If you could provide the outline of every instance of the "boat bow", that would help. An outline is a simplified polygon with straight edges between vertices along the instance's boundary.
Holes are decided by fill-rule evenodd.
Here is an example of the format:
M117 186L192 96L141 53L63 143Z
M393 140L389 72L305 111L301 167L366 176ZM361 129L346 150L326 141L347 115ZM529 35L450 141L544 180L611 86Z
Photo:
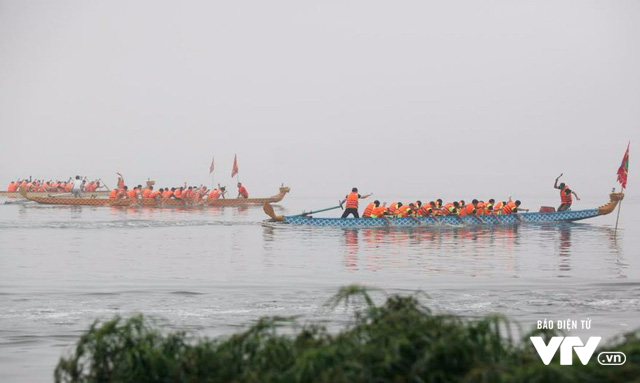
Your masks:
M611 192L609 196L610 196L610 202L599 207L598 208L598 215L606 215L610 213L615 209L618 204L624 197L624 193L620 192L620 193Z

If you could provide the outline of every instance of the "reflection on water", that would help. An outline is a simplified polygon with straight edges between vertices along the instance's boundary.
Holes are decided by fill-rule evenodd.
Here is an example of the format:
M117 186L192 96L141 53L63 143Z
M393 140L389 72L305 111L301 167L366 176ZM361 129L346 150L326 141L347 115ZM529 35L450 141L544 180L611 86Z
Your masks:
M596 258L598 263L607 262L607 270L615 270L617 278L624 278L626 266L619 244L621 233L616 236L612 228L584 224L567 223L552 225L500 226L490 227L412 228L367 228L355 229L325 228L315 229L314 237L304 237L307 241L313 238L327 242L323 246L331 248L329 238L342 237L341 243L334 245L343 249L345 268L351 271L361 270L378 271L386 267L391 268L411 265L429 273L458 272L479 276L497 272L496 267L511 276L527 276L530 272L529 267L537 264L537 268L544 271L556 271L552 274L557 277L570 277L576 275L572 271L572 258L580 257L580 270L585 268L584 259ZM302 230L309 231L314 229L264 227L265 243L273 241L280 235L294 242ZM449 261L442 261L444 254ZM449 262L457 258L460 262Z

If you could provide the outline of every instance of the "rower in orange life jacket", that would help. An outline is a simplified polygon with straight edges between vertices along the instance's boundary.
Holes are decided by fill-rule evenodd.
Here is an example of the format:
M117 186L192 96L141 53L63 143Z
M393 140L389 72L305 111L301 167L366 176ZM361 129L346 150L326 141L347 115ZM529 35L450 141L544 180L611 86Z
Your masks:
M364 218L371 218L372 214L374 209L379 207L380 206L380 202L377 200L374 201L370 203L366 206L362 216Z
M476 207L475 214L478 215L484 215L485 211L485 203L482 201L478 201L478 203Z
M484 204L484 214L488 215L493 214L493 212L495 201L492 197L488 202Z
M502 210L502 214L513 214L518 212L519 211L524 211L528 212L529 210L528 209L520 208L521 202L522 201L517 200L514 202L510 200L503 206Z
M429 216L433 214L433 206L435 206L434 202L432 200L429 204L424 204L417 210L416 215L419 216Z
M238 194L237 198L249 198L249 194L245 186L243 186L239 181L237 184L238 190Z
M8 192L15 192L17 188L18 185L17 182L12 181L9 185L7 189Z
M558 186L558 179L563 176L562 172L561 175L557 177L554 184L554 188L560 190L561 204L556 211L564 211L570 208L572 204L572 194L575 195L577 201L581 200L576 193L569 188L569 186L564 183L560 183Z
M220 189L218 188L211 190L209 194L208 195L208 199L218 199L220 196Z
M116 199L119 193L119 189L115 188L117 189L112 189L109 194L109 199Z
M154 190L150 193L149 198L157 199L157 198L161 197L164 190L161 188L158 190Z
M127 197L133 199L137 199L137 187L135 187L132 189L127 191Z
M404 205L396 209L396 216L399 217L408 217L411 212L412 204L408 204L410 205Z
M477 199L473 199L471 204L467 204L462 207L460 211L460 215L474 215L476 212L477 207L478 203Z
M445 204L441 209L444 215L457 215L459 212L459 202L455 201L456 202Z
M371 217L372 218L380 218L384 217L387 210L386 206L383 205L376 207L372 210Z
M145 198L151 198L151 195L153 191L153 186L147 186L149 187L145 188L142 194L142 197Z
M390 215L394 215L396 214L396 210L402 206L404 205L400 202L392 202L387 208L387 214Z
M370 196L371 194L366 195L362 196L358 194L358 189L354 187L349 195L348 194L342 202L344 203L346 200L345 210L341 217L342 218L346 218L350 215L352 215L356 218L359 218L358 207L358 199L364 199Z

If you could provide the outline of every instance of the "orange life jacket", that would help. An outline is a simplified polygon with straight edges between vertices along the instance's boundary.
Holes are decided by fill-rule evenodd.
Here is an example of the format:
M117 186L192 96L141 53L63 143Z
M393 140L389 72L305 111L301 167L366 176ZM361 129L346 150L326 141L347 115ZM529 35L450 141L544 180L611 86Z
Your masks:
M478 215L484 215L485 213L484 206L486 205L482 202L478 202L478 203L476 206L475 214Z
M208 196L208 199L218 199L220 195L220 189L215 189L211 191Z
M466 204L460 211L460 215L472 215L475 213L476 209L476 207L472 204Z
M392 202L387 208L387 212L392 215L395 214L396 210L398 207L398 203L396 202Z
M157 197L160 193L160 191L159 190L155 190L151 192L149 197L152 198L153 198Z
M114 189L110 191L109 196L110 199L115 199L118 195L119 191L118 189Z
M370 218L373 210L375 206L374 202L370 202L365 208L362 217L365 218Z
M503 203L501 202L497 202L499 203L496 203L493 209L494 214L501 214L502 212Z
M441 211L442 211L444 215L448 215L455 214L456 212L455 205L454 207L453 203L447 203L443 205Z
M17 188L17 183L13 182L11 182L8 187L7 190L9 192L15 192Z
M173 193L171 190L165 190L162 195L164 199L170 198Z
M146 188L143 193L143 198L150 198L152 193L151 189L147 188Z
M424 204L418 211L418 215L423 216L429 216L433 214L433 209L431 205L429 204Z
M238 190L239 194L245 198L248 198L249 196L249 194L245 186L241 186Z
M572 202L572 195L571 191L568 186L569 185L565 185L565 187L560 190L561 203L564 204L571 204Z
M516 207L516 206L515 202L511 201L509 201L503 206L502 211L503 214L513 214Z
M176 189L173 193L173 194L175 197L176 198L182 198L183 196L183 192L180 191L180 189Z
M357 192L352 192L347 196L346 201L346 206L344 206L348 209L351 208L358 209L358 201L359 197Z
M406 217L409 215L410 211L410 205L404 205L402 206L396 210L396 213L398 217Z
M136 199L137 197L137 193L135 189L132 189L127 191L127 195L129 198Z
M384 216L384 214L387 210L387 208L383 206L379 206L379 207L374 208L371 213L371 217L374 218L379 218Z

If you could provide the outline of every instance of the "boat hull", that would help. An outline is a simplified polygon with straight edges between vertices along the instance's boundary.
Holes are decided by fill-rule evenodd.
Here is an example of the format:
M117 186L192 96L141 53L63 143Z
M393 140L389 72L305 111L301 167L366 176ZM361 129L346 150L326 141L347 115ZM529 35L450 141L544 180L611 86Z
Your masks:
M534 222L571 222L591 218L599 215L597 209L547 213L526 213L503 215L469 216L447 216L375 218L315 218L300 216L285 216L283 221L276 222L280 225L315 226L352 228L387 227L404 227L443 226L493 225L516 224Z
M58 205L81 206L126 206L159 207L192 207L215 206L233 206L262 205L266 203L273 203L281 201L290 190L288 187L280 187L280 193L271 197L263 198L252 198L214 199L154 199L150 198L134 199L125 198L121 199L95 198L94 193L88 194L82 198L64 197L58 197L46 195L42 196L32 195L34 193L21 193L20 195L28 200L43 204Z
M276 216L272 207L267 204L263 206L265 213L272 218L264 222L271 226L308 226L354 228L387 227L431 227L444 226L500 225L535 223L573 222L611 213L624 197L624 193L611 193L609 202L595 209L555 212L522 213L498 215L471 215L463 216L453 215L443 216L409 217L365 218L313 218L305 215L287 216Z

